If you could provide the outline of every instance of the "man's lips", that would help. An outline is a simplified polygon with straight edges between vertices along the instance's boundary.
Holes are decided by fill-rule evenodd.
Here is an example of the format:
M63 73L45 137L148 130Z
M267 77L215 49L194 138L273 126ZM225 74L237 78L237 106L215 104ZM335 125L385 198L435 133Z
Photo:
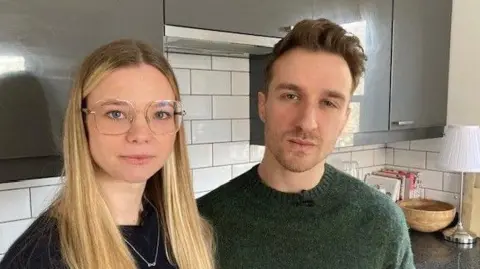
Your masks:
M301 146L315 146L316 144L310 140L295 138L291 138L293 139L288 139L289 142L300 145Z

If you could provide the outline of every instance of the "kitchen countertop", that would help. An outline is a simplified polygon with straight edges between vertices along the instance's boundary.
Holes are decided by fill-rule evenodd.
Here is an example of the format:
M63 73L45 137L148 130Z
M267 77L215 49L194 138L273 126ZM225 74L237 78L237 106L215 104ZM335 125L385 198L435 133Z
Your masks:
M441 232L431 233L422 233L411 230L410 234L415 263L417 269L469 269L480 268L480 240L470 248L462 248L462 244L457 244L444 240Z

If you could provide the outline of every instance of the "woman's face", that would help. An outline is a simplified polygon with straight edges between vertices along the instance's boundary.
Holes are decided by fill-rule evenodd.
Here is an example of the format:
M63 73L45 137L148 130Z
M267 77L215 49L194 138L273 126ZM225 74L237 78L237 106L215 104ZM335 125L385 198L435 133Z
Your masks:
M133 183L143 183L162 167L172 151L176 135L175 126L172 126L174 108L175 102L162 102L162 100L175 100L174 92L166 77L154 67L144 64L136 66L117 69L105 77L87 97L87 108L92 112L87 115L86 123L89 141L89 148L94 161L100 169L97 176L108 177Z

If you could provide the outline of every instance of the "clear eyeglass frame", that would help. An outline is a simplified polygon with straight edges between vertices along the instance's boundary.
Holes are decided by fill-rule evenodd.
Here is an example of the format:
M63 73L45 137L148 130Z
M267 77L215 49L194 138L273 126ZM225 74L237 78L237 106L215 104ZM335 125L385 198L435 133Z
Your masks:
M108 99L106 100L100 100L95 103L91 108L81 108L82 112L88 115L92 114L94 117L95 127L101 134L110 135L120 135L129 132L132 127L133 122L136 120L137 115L137 111L131 101L126 100L114 99ZM156 100L150 102L144 107L143 112L144 117L151 132L156 135L170 135L176 133L180 129L183 122L183 118L187 113L182 109L182 105L180 101L174 100ZM112 105L110 104L119 105L125 105L129 109L127 115L128 113L127 121L128 119L128 128L124 127L122 131L107 131L103 128L99 127L100 120L96 117L99 117L99 112L100 108L104 105ZM175 128L170 131L156 131L152 126L151 121L148 115L151 108L157 104L165 105L170 105L173 109L172 117L175 122Z

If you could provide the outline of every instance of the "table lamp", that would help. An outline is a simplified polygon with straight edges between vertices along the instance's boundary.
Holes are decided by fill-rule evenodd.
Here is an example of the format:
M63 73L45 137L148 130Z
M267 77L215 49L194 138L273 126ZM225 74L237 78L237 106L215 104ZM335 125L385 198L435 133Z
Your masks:
M455 172L460 172L461 176L460 191L460 204L458 214L458 221L457 226L443 230L444 239L453 242L463 244L472 244L476 242L476 238L477 236L464 228L462 222L462 210L464 186L464 173L469 172L480 172L480 126L470 125L450 125L446 127L444 138L443 136L441 148L437 162L437 166L444 171Z

